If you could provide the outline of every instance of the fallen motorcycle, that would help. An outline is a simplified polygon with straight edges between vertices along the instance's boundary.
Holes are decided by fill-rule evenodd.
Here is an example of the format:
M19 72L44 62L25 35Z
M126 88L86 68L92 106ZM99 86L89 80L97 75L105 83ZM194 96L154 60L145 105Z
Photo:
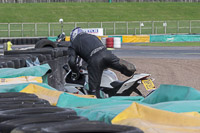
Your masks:
M124 81L119 81L116 74L112 71L108 69L104 70L103 72L100 86L100 90L101 98L106 98L114 96L130 96L132 92L134 92L140 96L146 97L148 95L156 89L152 79L150 78L150 74L143 73L137 74L135 74L126 80ZM75 77L72 72L69 66L67 65L66 64L64 68L66 71L65 80L66 82L64 86L65 86L65 91L71 93L79 94L84 95L88 95L89 88L88 85L88 74L87 70L80 67L79 74L80 75L79 77ZM147 95L142 94L138 87L141 84L143 84L145 88L148 93Z

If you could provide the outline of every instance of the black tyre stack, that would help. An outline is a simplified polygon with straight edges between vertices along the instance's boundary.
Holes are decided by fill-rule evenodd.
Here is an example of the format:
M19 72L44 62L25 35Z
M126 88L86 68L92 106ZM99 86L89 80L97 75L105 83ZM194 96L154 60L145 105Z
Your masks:
M38 98L36 95L32 94L16 92L8 92L6 93L0 93L0 132L4 133L8 133L12 131L15 128L22 125L36 123L43 123L60 122L69 119L73 120L74 119L83 119L82 117L77 116L76 112L74 110L67 108L61 108L53 106L50 105L49 102L43 99ZM84 119L87 120L85 117Z
M28 67L27 61L28 62L35 62L37 58L39 60L40 64L43 64L48 63L50 66L52 71L48 73L48 84L54 88L62 91L64 90L64 84L65 82L64 77L66 73L63 67L67 62L68 60L67 55L68 55L67 51L68 47L61 47L57 48L40 48L35 49L19 50L6 51L5 50L4 55L0 56L0 68L15 68Z
M105 124L104 122L94 121L89 121L86 117L77 116L76 112L69 108L60 108L55 106L51 106L48 101L38 98L35 94L31 94L16 92L9 92L5 93L0 93L0 133L33 133L37 132L52 133L56 132L59 133L68 132L72 132L76 133L81 132L89 133L87 132L96 133L102 132L111 133L119 132L128 133L144 133L140 129L133 127L117 125Z
M12 44L17 45L24 45L35 44L39 41L43 39L47 39L47 37L39 37L41 38L37 37L31 37L33 38L29 37L23 37L25 38L21 37L23 38L6 38L0 39L0 44L7 43L9 41L13 42L12 43Z

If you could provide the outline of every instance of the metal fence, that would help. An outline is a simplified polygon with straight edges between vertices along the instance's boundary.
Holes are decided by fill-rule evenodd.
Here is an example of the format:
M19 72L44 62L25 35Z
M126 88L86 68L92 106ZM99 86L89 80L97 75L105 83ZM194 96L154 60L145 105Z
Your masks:
M200 34L200 20L181 20L179 21L128 21L124 22L120 21L112 22L64 22L62 26L60 23L0 23L0 37L41 37L56 36L62 32L63 30L68 36L74 27L91 28L103 28L104 35L131 35L152 34Z
M50 2L110 2L108 3L115 2L200 2L200 0L0 0L0 3L35 3Z

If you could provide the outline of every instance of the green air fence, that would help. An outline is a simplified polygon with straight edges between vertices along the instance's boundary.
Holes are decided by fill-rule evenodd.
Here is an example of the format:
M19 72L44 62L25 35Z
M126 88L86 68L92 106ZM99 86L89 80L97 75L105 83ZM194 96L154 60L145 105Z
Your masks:
M195 42L200 41L200 34L198 35L150 35L150 42Z
M58 37L48 37L47 39L51 41L55 42Z
M58 101L57 105L58 107L67 108L71 108L76 111L78 115L86 117L90 120L94 120L103 121L107 123L111 123L111 120L118 114L128 107L134 102L148 106L154 108L167 111L179 113L186 112L200 112L200 91L190 87L184 86L173 85L169 85L165 84L166 85L159 85L161 86L152 93L152 94L145 98L138 96L129 97L125 96L116 96L104 99L100 99L84 98L78 97L65 93L61 94Z

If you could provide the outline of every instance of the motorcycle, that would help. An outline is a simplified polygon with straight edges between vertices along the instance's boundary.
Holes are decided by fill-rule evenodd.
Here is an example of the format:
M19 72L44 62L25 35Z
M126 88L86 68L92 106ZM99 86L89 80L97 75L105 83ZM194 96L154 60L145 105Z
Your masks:
M111 70L108 69L104 70L102 75L100 87L100 92L101 98L106 98L114 96L129 96L132 94L131 93L135 92L137 95L145 97L152 93L156 88L153 82L154 79L150 78L150 74L143 73L137 74L135 74L126 80L124 81L119 81L117 75ZM64 86L66 92L83 95L88 95L89 88L88 85L88 73L86 67L79 66L79 72L78 77L74 75L69 66L67 65L66 64L63 68L66 70L65 81L66 82ZM148 93L147 95L142 94L142 93L138 88L139 84L143 84L145 88Z

